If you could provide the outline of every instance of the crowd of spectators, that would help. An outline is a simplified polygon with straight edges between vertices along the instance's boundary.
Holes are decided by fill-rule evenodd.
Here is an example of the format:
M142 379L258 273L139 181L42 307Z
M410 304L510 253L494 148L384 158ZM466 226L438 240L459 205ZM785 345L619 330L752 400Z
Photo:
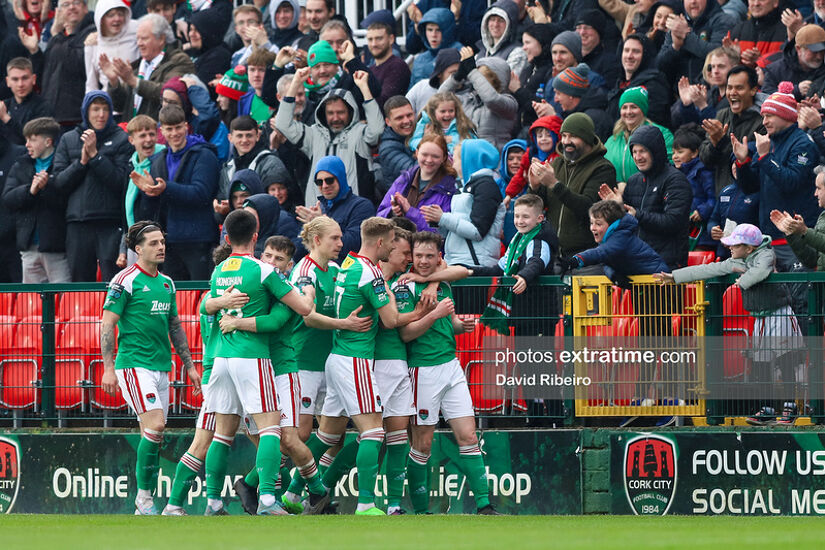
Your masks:
M513 207L520 195L537 195L543 204L540 256L522 280L573 268L582 273L603 273L601 265L570 260L617 235L636 234L661 260L629 263L683 268L693 247L729 254L721 239L738 224L751 223L771 238L779 271L804 270L825 263L810 254L823 239L808 238L805 258L797 258L803 223L811 232L822 210L816 198L814 169L825 155L825 63L825 2L818 0L541 0L530 5L524 0L419 0L408 7L409 32L399 44L399 24L388 10L375 10L359 25L367 33L362 48L332 0L259 0L234 8L229 0L60 0L4 2L0 22L0 91L1 281L33 283L106 280L132 260L122 243L125 228L138 219L152 219L166 228L168 245L165 272L176 279L208 279L223 219L234 208L249 208L258 216L261 235L283 234L296 242L296 257L306 253L297 236L302 225L323 214L334 218L344 231L342 257L360 246L360 221L374 215L407 219L419 231L440 231L445 237L444 259L486 273L498 268L520 226ZM590 208L599 200L615 201L627 214L601 233L591 225ZM772 210L803 222L774 225ZM527 265L510 257L506 266Z

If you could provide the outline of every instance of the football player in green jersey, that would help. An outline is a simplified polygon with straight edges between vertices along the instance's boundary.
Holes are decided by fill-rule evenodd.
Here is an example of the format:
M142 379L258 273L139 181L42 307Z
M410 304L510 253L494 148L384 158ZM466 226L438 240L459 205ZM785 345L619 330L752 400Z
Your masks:
M135 502L137 515L158 515L151 493L156 481L160 449L169 403L169 383L168 374L171 369L170 339L184 365L196 391L200 391L200 376L193 365L186 337L177 313L174 282L157 270L165 258L165 235L155 222L141 221L130 226L126 238L126 245L137 254L137 262L117 274L110 283L103 309L101 333L101 351L105 370L101 381L102 389L112 396L120 388L127 403L138 417L142 436L137 451L136 473L138 492ZM115 361L115 325L118 329L118 353Z
M205 292L199 305L201 336L204 344L202 364L203 368L201 381L204 399L196 421L196 431L191 444L178 463L168 502L161 515L187 515L183 507L183 502L202 466L215 430L215 413L207 410L208 383L214 359L214 348L219 327L214 314L206 314L205 303L209 298L209 294ZM216 305L223 309L233 309L240 308L248 302L248 295L229 289L223 296L214 299ZM217 266L231 255L231 247L225 243L213 250L213 261Z
M207 484L213 472L224 471L228 452L237 430L241 414L249 414L258 426L260 438L255 463L259 473L260 500L257 513L261 515L280 515L286 513L275 500L275 487L279 473L280 457L280 413L274 374L270 359L269 336L245 331L233 331L219 336L210 382L209 401L216 414L216 430L206 458ZM312 309L312 298L301 295L280 272L252 256L257 239L257 219L247 210L235 210L228 215L225 222L226 238L233 250L232 256L216 268L211 281L211 295L216 298L233 286L250 297L249 301L237 314L242 317L254 317L268 314L274 297L300 315L307 315ZM206 515L218 514L223 507L222 500L209 498Z
M407 470L411 498L416 513L427 513L429 505L428 463L435 427L441 413L450 425L459 447L459 467L465 475L474 496L479 514L492 515L498 514L490 504L486 472L475 430L476 426L472 401L465 376L456 355L455 335L474 331L475 319L461 320L455 313L451 290L448 284L440 283L438 290L438 303L435 309L421 319L399 329L401 337L408 345L408 361L416 411L412 428L413 439ZM425 278L436 270L441 260L440 255L441 235L430 232L419 232L413 236L413 264L415 272ZM408 292L399 292L399 308L401 312L412 311L419 299L424 286L420 283L410 282Z
M230 315L223 315L220 322L222 332L237 330L269 333L271 357L273 361L276 377L276 384L281 405L281 444L282 456L290 456L297 468L297 473L306 483L310 491L309 505L301 510L305 514L317 514L322 512L329 500L328 492L321 482L315 459L310 451L298 435L298 412L301 390L296 359L296 351L293 344L296 327L301 321L301 317L286 308L287 315L283 315L284 304L275 304L270 314L265 316L240 318ZM291 268L295 246L287 237L276 235L267 240L261 259L285 273ZM254 489L258 484L257 473L250 472L245 479L238 479L234 488L241 498L247 512L252 508ZM248 429L251 435L257 432L254 422L249 422ZM281 459L281 473L285 472L285 458ZM313 289L307 288L307 293L311 295Z

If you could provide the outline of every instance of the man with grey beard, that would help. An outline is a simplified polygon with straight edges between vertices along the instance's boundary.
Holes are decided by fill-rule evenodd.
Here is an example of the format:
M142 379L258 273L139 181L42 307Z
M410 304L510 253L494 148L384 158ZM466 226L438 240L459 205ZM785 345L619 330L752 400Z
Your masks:
M556 151L561 155L550 163L542 163L535 158L528 174L529 187L528 192L538 194L544 201L547 212L547 219L558 232L560 247L560 256L568 256L596 246L594 237L590 230L588 210L592 204L600 200L599 193L600 185L616 188L616 170L605 157L606 149L595 133L594 124L591 118L583 113L575 113L568 116L562 124L560 141Z

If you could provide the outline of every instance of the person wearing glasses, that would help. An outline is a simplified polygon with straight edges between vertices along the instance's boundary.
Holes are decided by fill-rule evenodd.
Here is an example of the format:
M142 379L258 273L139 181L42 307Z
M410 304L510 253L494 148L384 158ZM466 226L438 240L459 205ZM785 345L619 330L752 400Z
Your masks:
M94 18L83 0L60 0L51 29L51 36L45 50L41 50L39 44L40 36L34 32L30 35L21 31L19 35L21 42L31 55L32 62L35 67L42 67L41 93L44 100L54 108L54 118L58 121L65 131L81 123L81 111L77 108L84 101L86 76L84 54L84 44L87 36L96 29Z
M322 215L326 215L336 221L341 228L343 245L336 259L338 263L342 262L350 252L357 252L361 245L361 235L360 228L363 221L375 215L375 208L371 201L355 195L349 185L344 161L336 156L326 156L317 161L311 185L317 190L318 196L312 207L296 206L296 216L300 224L305 224Z

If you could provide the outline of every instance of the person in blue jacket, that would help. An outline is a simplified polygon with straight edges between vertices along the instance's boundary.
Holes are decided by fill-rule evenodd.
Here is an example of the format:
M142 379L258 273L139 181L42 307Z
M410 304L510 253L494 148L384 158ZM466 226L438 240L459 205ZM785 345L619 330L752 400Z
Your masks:
M336 261L342 262L351 251L358 251L361 245L360 226L364 220L375 215L377 210L370 200L353 194L348 184L344 162L338 156L325 156L319 160L316 166L311 185L314 184L319 192L318 201L314 206L307 207L301 206L296 206L296 217L301 224L307 223L316 217L322 215L326 215L337 221L342 230L342 236L343 246Z
M453 48L460 50L463 45L455 39L455 19L451 11L445 8L433 8L426 12L415 27L424 44L426 49L415 56L413 63L410 84L410 89L419 81L430 77L435 65L435 59L439 51L445 48ZM429 35L427 31L428 26L431 28ZM438 30L432 30L435 26Z
M730 249L720 242L724 234L724 229L728 220L739 224L746 223L758 226L759 218L759 193L746 194L735 182L722 189L712 212L708 219L706 226L707 233L717 244L716 255L721 261L730 257Z
M610 200L602 200L593 204L589 209L590 229L598 246L559 260L563 272L595 264L604 264L605 275L621 287L629 287L629 276L658 273L663 269L668 272L667 265L658 253L648 244L638 237L638 222L635 217L627 213L621 203Z
M187 121L183 109L176 105L167 105L161 109L159 116L161 129L167 143L167 150L153 156L149 175L137 175L131 179L141 190L134 207L136 219L154 220L166 228L166 256L163 272L176 280L209 280L213 266L211 253L218 240L218 229L213 216L213 199L217 193L220 168L215 146L207 142L199 135L189 134Z
M414 21L434 8L443 8L450 12L456 26L455 39L462 44L470 45L475 43L481 39L481 23L489 3L485 0L464 0L460 3L459 14L454 14L451 10L454 3L450 0L420 0L412 4L408 9L409 16ZM406 39L405 48L409 54L415 54L426 50L426 39L423 33L419 35L417 25L410 25Z

